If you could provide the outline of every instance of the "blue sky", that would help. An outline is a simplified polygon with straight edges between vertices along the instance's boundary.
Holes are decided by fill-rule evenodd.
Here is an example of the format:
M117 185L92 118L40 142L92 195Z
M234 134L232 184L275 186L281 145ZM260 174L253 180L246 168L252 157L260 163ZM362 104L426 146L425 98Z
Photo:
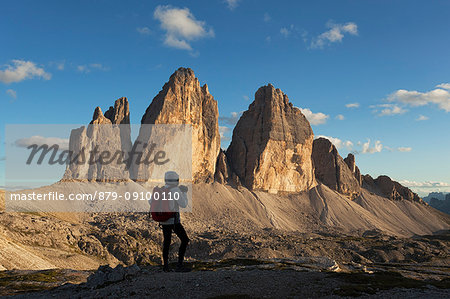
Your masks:
M412 187L421 194L438 190L450 192L449 118L450 104L450 31L450 1L318 1L308 3L297 1L211 1L1 1L0 6L0 30L3 45L0 54L0 98L2 105L0 132L4 132L5 124L88 123L96 106L106 109L119 97L126 96L130 102L132 123L139 123L146 108L170 76L179 66L192 67L201 83L208 83L211 94L218 100L221 130L224 134L223 146L227 145L236 116L250 105L257 88L270 82L286 93L295 106L302 108L313 125L314 134L332 137L342 156L354 151L361 171L376 176L386 174ZM4 162L0 161L0 186L4 176ZM0 150L0 160L4 157L3 146Z

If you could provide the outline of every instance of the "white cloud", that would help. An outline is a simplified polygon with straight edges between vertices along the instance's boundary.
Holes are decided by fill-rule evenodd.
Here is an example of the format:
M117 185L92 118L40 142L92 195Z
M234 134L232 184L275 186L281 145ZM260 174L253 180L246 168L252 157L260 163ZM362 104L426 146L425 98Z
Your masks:
M440 84L439 84L435 87L440 88L450 90L450 83L442 83Z
M234 126L238 121L242 113L243 112L231 112L230 116L219 116L219 122L230 126Z
M269 22L271 20L271 16L266 12L265 14L264 12L264 17L263 18L264 22Z
M406 153L412 151L412 148L410 147L401 146L396 148L391 147L384 145L383 144L383 149L384 149L390 152L399 152Z
M101 64L97 63L92 63L94 64L90 64L90 67L94 69L105 71L108 71L109 69L109 67L106 67Z
M314 39L313 39L311 43L310 48L314 49L319 48L323 48L327 45L338 42L342 42L345 34L356 35L358 34L358 29L356 23L350 22L343 24L336 24L329 22L327 25L328 28L331 28L329 30L324 32Z
M392 148L385 146L378 139L375 143L371 143L371 139L367 139L367 142L363 143L358 141L355 146L353 142L349 140L342 140L338 138L323 135L319 135L314 138L325 138L329 140L334 144L337 149L345 149L355 154L371 154L381 152L382 150L386 150L390 152L411 152L413 148L409 147L402 147Z
M370 108L374 108L373 113L377 113L378 116L390 116L402 114L408 111L397 105L393 104L380 104L378 105L374 105L370 106Z
M369 146L371 142L369 138L368 141L366 143L362 144L362 149L361 153L364 154L368 153L371 154L379 152L381 152L383 148L383 146L379 140L376 141L373 147Z
M226 0L223 2L225 2L230 10L234 10L238 5L240 1L241 0Z
M450 192L450 184L445 182L431 181L426 181L422 182L403 180L398 180L399 183L406 187L410 188L415 192L419 193L419 195L425 196L429 194L431 192Z
M223 135L231 130L229 127L223 126L219 126L219 133L221 136L222 137Z
M178 39L171 35L170 35L166 37L165 43L166 45L174 48L188 50L192 50L192 48L189 43L184 40Z
M78 65L77 68L78 71L83 72L90 72L87 67L86 65Z
M429 117L423 115L419 115L416 119L416 121L424 121L429 119Z
M343 143L343 147L344 146L348 149L350 150L353 146L353 143L352 142L347 140L348 141L344 141Z
M23 147L26 148L31 145L35 145L39 146L44 145L48 145L49 147L55 144L57 144L58 145L60 150L68 150L69 148L69 139L65 139L54 137L45 137L36 135L29 138L25 138L19 139L15 141L15 145L19 147Z
M427 188L446 187L450 187L450 184L445 182L429 181L421 182L404 180L400 180L399 183L407 187L416 187Z
M265 39L266 42L271 42L271 36L267 36Z
M226 136L224 135L228 133L232 130L228 127L224 126L219 126L219 132L221 139L225 140L225 141L229 140L229 136Z
M93 70L106 71L110 70L110 68L98 63L90 63L92 64L84 65L80 65L76 66L76 68L79 72L88 73L92 71Z
M156 7L154 14L154 18L160 21L160 26L166 33L164 43L167 46L191 51L192 49L190 42L204 37L214 37L214 33L213 29L207 29L205 22L196 20L194 16L188 8L178 8L170 6L160 6L162 5Z
M219 126L219 132L220 136L221 146L224 150L227 145L228 145L231 140L231 128L230 128L226 126Z
M430 104L436 104L441 109L450 112L450 83L443 83L436 86L436 88L432 90L427 92L411 91L400 89L396 91L388 96L388 101L392 102L396 102L400 103L414 107L423 106Z
M301 39L306 43L308 39L307 36L308 36L308 32L305 30L301 28L298 28L292 24L291 25L283 27L281 27L279 31L281 36L285 38Z
M249 101L250 97L249 99L249 96L244 95L243 98L245 101Z
M9 90L6 90L6 94L7 94L14 99L18 98L17 97L17 94L15 90L11 89L7 89Z
M280 33L286 38L289 36L290 32L286 27L282 27L280 30Z
M408 111L396 105L391 106L393 107L389 107L382 109L379 115L381 116L390 115L402 114Z
M308 32L306 30L302 29L301 28L300 33L301 37L304 43L307 43L308 39Z
M400 152L408 152L412 151L412 148L410 147L399 147L396 149Z
M147 27L137 27L136 29L138 33L142 34L143 35L149 35L151 34L151 30Z
M347 108L356 108L360 107L360 104L356 102L354 103L349 103L345 105Z
M49 65L53 67L56 67L57 70L61 71L65 69L65 61L61 61L57 62L58 61L52 61L54 62L50 62Z
M344 115L340 114L336 116L336 119L339 120L344 120L345 119Z
M346 148L348 150L352 150L353 146L353 144L352 142L347 140L345 141L335 137L326 136L322 135L320 135L315 138L325 138L332 142L334 146L338 149Z
M325 114L320 112L316 113L313 113L310 109L306 108L304 109L300 108L301 111L305 116L309 122L313 125L318 125L325 124L329 116Z
M38 78L42 78L46 80L51 79L51 74L44 71L44 69L39 67L34 63L30 61L16 60L12 60L12 64L6 65L6 69L0 71L0 81L7 84L12 83L19 82L27 79Z

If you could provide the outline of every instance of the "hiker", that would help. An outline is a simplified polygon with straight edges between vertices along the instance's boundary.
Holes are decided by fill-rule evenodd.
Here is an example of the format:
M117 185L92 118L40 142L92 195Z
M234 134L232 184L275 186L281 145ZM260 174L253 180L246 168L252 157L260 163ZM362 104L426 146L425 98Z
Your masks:
M154 220L159 222L162 229L164 238L163 245L163 268L164 272L170 272L168 259L171 241L172 231L177 235L181 242L179 250L178 261L176 268L176 272L188 272L191 270L183 266L184 256L189 240L185 230L180 221L179 207L185 208L188 203L187 194L188 188L183 185L179 185L179 177L177 173L173 171L169 171L165 173L165 186L161 187L155 187L153 194L153 198L151 202L151 215ZM159 196L154 194L159 192Z

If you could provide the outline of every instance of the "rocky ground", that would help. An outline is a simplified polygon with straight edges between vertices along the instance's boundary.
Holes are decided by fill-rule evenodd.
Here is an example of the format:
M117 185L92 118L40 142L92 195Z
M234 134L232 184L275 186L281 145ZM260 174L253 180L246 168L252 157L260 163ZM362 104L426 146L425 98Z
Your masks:
M444 298L450 296L450 278L438 280L429 278L420 280L405 277L397 272L367 267L360 270L350 270L345 266L341 267L331 259L323 258L304 258L297 260L271 260L233 259L218 261L192 262L187 265L193 269L191 273L162 272L159 266L135 266L125 267L119 266L113 269L107 266L103 266L89 276L90 272L51 270L24 273L10 272L3 273L0 295L15 295L19 298L33 298L37 296L41 298L69 297L74 298L99 298L108 297L113 298L136 297L168 298L183 297L208 298L275 298L282 297L315 298L319 297L330 298L348 296L404 298L409 297Z
M39 296L101 297L148 296L162 297L177 296L210 297L234 295L238 297L306 297L350 295L399 297L423 296L428 297L448 297L450 270L450 231L441 231L431 235L403 237L387 233L377 229L362 229L345 232L335 226L324 224L323 212L320 216L308 212L307 201L298 196L292 200L281 198L292 215L288 220L280 216L263 196L246 201L239 197L230 205L230 200L224 203L217 200L207 205L200 201L196 206L204 209L183 215L183 221L191 241L185 258L193 269L192 273L164 273L160 272L162 234L160 228L143 213L0 213L0 271L0 295L20 295L32 297L40 290ZM179 241L174 236L170 259L175 260ZM228 189L211 189L214 192L236 192ZM292 213L291 205L299 204L298 212ZM99 265L119 266L113 270L105 266L96 271ZM215 204L222 213L211 211ZM222 209L222 204L237 208ZM346 219L351 224L355 219ZM271 196L270 201L278 200Z
M36 291L50 290L38 294L44 297L101 297L148 296L161 297L184 296L200 297L235 296L243 298L258 297L330 297L344 295L411 297L437 298L449 295L450 263L449 255L450 235L449 231L438 234L404 238L387 235L377 230L369 230L357 234L347 235L331 229L306 232L287 231L270 228L239 231L216 227L201 227L197 230L185 223L191 240L187 253L187 261L194 271L190 273L164 273L160 271L162 237L159 227L144 214L93 214L81 224L30 213L20 214L22 218L6 213L1 215L4 230L11 240L20 239L23 245L37 254L39 249L48 251L52 262L60 262L59 266L79 270L0 271L0 295L19 295L32 298ZM175 236L170 257L175 260L179 242ZM111 264L115 269L103 266L97 270L83 270L83 267L97 268L99 264Z
M448 255L448 241L444 235L429 237L411 237L450 229L450 217L420 203L405 201L394 201L374 195L364 190L354 202L321 184L308 192L277 195L214 183L195 185L193 189L193 212L182 214L182 221L191 240L186 259L193 261L209 259L244 258L268 259L275 258L293 258L309 256L325 256L340 262L373 263L442 263L442 259ZM157 223L149 218L148 213L49 213L43 212L13 213L0 211L0 269L13 269L36 270L55 268L80 270L95 269L104 264L116 265L149 264L159 264L162 239L161 231ZM62 190L86 187L83 183L75 186L69 183L58 183L40 190ZM102 185L90 184L88 188L106 188ZM144 188L131 181L132 186Z
M232 258L236 257L265 259L276 258L290 258L314 256L324 256L343 263L353 262L366 265L374 263L414 263L440 265L449 265L450 236L445 232L439 235L404 238L386 235L376 230L369 230L358 234L348 235L329 229L320 231L302 232L279 230L271 228L248 230L232 230L221 227L194 228L187 222L186 228L191 240L187 254L187 260L198 260ZM113 265L122 264L127 265L159 264L162 239L161 231L155 222L149 220L146 214L126 214L114 215L102 214L94 215L83 223L72 223L50 217L36 215L31 213L23 214L19 217L9 213L0 214L2 226L0 233L7 238L5 244L15 245L14 240L20 240L21 244L17 249L17 253L27 250L54 264L58 268L83 269L95 269L101 264L107 263ZM15 265L5 256L2 263L6 269L21 269L20 265ZM173 247L178 247L179 241L174 236ZM172 250L172 258L176 257L176 250Z

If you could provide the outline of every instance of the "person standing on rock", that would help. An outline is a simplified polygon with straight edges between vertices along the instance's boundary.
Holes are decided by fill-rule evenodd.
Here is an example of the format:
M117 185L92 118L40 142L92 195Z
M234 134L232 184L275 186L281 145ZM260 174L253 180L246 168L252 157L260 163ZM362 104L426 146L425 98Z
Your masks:
M179 208L185 208L188 203L187 194L188 188L183 185L179 185L179 177L177 173L173 171L169 171L165 173L165 186L161 187L162 188L156 187L153 191L153 198L151 202L151 215L154 220L159 222L162 228L164 240L163 243L163 269L166 273L170 271L168 262L172 231L177 235L181 242L179 250L178 261L176 271L181 272L187 272L191 270L183 266L184 257L187 246L190 241L182 224L181 225Z

